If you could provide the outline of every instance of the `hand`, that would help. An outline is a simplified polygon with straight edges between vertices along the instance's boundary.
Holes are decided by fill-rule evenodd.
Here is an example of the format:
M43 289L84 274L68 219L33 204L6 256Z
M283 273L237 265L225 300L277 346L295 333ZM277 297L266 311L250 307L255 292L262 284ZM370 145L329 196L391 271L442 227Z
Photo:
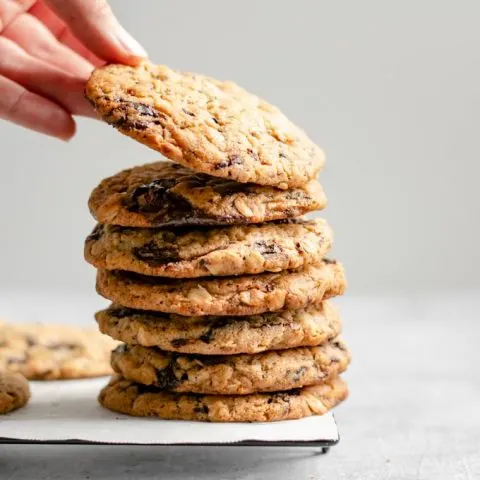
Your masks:
M84 85L94 67L109 62L136 64L147 55L142 48L119 24L105 0L0 0L0 117L33 130L65 140L69 139L76 133L73 115L94 116L93 110L84 97Z

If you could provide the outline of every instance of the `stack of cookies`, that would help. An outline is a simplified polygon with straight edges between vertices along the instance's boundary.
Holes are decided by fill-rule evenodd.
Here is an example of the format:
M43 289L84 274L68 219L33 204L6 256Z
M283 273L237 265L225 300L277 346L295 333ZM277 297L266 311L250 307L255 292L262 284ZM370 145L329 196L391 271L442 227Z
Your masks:
M271 421L293 419L325 413L347 396L347 387L339 375L348 367L349 353L341 337L339 313L326 299L344 293L345 281L342 265L325 257L332 244L332 233L325 220L305 220L302 215L326 207L326 197L315 177L325 161L321 150L277 109L231 83L144 63L137 67L111 65L95 71L87 85L86 94L101 118L125 133L178 163L159 162L128 169L102 181L93 191L88 205L98 224L85 243L85 259L97 268L97 291L114 303L95 316L102 332L124 343L112 353L112 367L118 374L99 394L100 404L112 410L138 416L207 421Z

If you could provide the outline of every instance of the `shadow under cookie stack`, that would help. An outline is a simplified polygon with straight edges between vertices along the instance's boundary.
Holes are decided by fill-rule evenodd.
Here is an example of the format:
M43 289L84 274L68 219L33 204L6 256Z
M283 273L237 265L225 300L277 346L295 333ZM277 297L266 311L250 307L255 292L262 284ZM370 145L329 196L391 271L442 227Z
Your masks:
M102 181L89 198L90 211L99 223L85 243L85 259L97 268L97 292L114 303L95 315L101 332L125 343L112 352L112 366L118 375L100 392L99 401L106 408L129 415L200 421L277 421L324 414L347 397L347 387L339 375L347 368L350 358L342 338L338 310L326 299L343 294L346 285L342 265L325 257L332 244L332 233L325 220L307 220L301 216L326 206L326 198L315 176L324 163L322 152L278 110L231 83L144 63L138 67L111 65L95 71L87 85L86 94L101 118L123 133L162 153L174 162L158 162L128 169Z

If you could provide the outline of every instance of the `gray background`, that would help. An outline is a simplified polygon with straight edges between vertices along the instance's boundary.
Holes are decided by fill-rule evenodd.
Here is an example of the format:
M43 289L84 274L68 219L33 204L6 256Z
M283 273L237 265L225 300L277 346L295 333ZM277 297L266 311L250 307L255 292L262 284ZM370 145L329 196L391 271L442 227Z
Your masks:
M336 231L335 255L345 263L349 275L351 292L404 294L479 288L480 257L476 243L479 231L477 187L480 171L478 134L480 69L479 60L480 31L478 27L479 1L412 0L400 2L379 0L349 1L267 1L245 0L234 2L215 0L172 2L145 0L140 2L111 1L113 8L128 29L146 46L153 61L233 80L278 105L327 151L328 165L321 178L331 201L325 214ZM4 287L65 288L88 292L93 291L93 270L82 261L82 243L93 224L85 205L90 191L100 179L125 167L156 159L158 155L97 121L80 120L77 138L67 145L4 123L0 123L2 181L0 211L2 220L0 280Z

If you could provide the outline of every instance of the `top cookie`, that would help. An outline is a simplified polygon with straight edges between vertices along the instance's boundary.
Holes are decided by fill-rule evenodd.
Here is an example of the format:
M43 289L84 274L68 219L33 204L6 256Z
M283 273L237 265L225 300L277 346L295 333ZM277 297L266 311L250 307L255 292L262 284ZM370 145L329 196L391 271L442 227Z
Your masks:
M169 162L156 162L125 170L103 180L93 191L89 200L89 207L92 214L100 223L131 227L155 227L189 225L217 225L259 223L296 217L312 211L324 208L327 202L324 192L319 183L313 180L302 187L287 190L250 184L242 184L197 173L179 165Z
M165 66L158 66L145 62L137 67L122 65L109 65L95 70L86 85L86 97L92 104L100 117L120 131L175 161L200 172L245 183L251 182L285 189L303 185L315 177L324 163L324 154L307 136L304 132L292 123L275 107L253 95L231 82L222 82L202 75L175 71Z

